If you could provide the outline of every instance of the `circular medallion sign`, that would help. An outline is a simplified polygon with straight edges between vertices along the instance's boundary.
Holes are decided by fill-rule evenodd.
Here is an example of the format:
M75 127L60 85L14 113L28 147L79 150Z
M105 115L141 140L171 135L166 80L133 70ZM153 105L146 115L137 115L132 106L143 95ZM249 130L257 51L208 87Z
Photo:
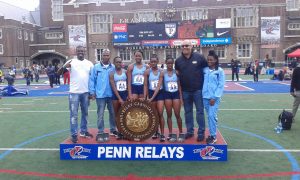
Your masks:
M144 140L150 138L157 130L159 121L158 120L158 116L156 110L157 109L152 108L151 104L147 101L137 100L133 100L135 101L128 101L123 104L120 109L116 117L118 130L124 135L124 137L130 140Z

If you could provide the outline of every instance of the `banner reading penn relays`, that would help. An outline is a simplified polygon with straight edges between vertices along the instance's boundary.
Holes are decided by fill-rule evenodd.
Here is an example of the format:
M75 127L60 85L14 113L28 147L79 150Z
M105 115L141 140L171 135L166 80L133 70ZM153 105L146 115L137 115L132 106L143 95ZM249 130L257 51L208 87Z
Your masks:
M88 144L60 144L60 159L63 160L154 160L189 161L227 161L227 145L210 145L202 144L196 145L176 144L172 145L150 144Z

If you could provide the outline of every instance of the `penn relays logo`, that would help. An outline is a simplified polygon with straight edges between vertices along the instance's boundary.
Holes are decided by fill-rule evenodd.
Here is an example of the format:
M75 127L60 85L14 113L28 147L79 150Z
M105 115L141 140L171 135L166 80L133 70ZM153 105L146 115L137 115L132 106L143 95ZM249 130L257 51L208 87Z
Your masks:
M205 148L199 149L194 149L193 152L195 153L199 153L201 158L205 160L217 160L221 157L217 156L214 156L214 153L218 153L223 154L223 150L219 149L215 149L215 147L213 146L206 146Z
M83 153L91 153L91 149L88 149L81 146L76 146L73 148L64 149L64 153L69 153L70 157L73 159L86 159L88 156L80 154Z

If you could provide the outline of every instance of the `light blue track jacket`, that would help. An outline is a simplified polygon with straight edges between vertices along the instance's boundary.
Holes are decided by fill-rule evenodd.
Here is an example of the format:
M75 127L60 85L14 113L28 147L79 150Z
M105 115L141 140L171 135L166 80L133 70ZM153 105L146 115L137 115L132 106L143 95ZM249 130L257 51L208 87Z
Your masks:
M95 95L96 93L96 98L101 98L112 97L112 91L109 80L109 73L115 70L115 66L114 65L110 63L107 68L101 63L97 63L99 64L95 64L91 71L91 72L89 80L89 92L91 95Z
M225 83L225 76L224 71L223 69L219 67L218 70L211 70L207 67L203 69L204 73L204 82L203 86L202 93L203 98L209 99L213 99L220 98L223 94L224 87Z

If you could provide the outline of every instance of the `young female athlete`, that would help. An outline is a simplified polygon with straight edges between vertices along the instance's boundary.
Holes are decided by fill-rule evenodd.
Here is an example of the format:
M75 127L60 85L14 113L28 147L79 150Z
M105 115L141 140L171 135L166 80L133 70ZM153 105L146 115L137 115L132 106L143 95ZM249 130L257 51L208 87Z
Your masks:
M164 101L166 109L167 117L167 122L169 130L169 134L168 139L171 142L178 140L173 137L171 137L172 131L172 108L174 111L174 113L177 121L177 125L179 130L179 136L178 141L182 142L183 140L184 142L184 135L182 132L182 120L180 114L181 105L182 99L180 84L178 77L177 77L175 69L173 67L174 63L174 59L172 57L168 56L165 62L167 67L167 68L164 72L164 91L165 89L164 96L165 100Z
M206 140L207 144L214 144L217 140L217 120L218 122L217 114L220 102L220 99L223 94L224 87L225 81L225 77L223 69L219 67L219 62L218 57L215 52L211 49L207 58L208 65L209 66L204 69L204 82L202 91L203 97L203 102L206 113L208 117L209 132L210 134Z
M162 82L163 84L163 78L164 74L162 69L158 68L157 63L158 65L158 58L156 54L152 54L150 58L150 64L151 68L146 70L144 77L145 81L144 86L144 97L148 98L148 99L152 104L153 107L157 110L159 118L160 127L161 133L160 137L160 141L163 142L165 141L164 130L164 119L163 115L164 105L164 94L162 86L163 87Z
M112 101L115 114L117 114L121 106L127 99L128 94L127 87L127 79L126 70L124 69L122 69L122 59L118 56L114 58L113 62L115 66L115 71L112 71L110 74L110 84L112 88L113 92ZM121 139L122 137L123 136L119 133L117 137L117 139Z
M127 74L128 82L128 97L131 101L132 100L140 98L144 98L144 91L143 93L144 87L144 74L147 68L148 69L149 68L148 65L147 65L142 62L143 56L143 52L139 50L138 50L134 52L134 57L136 62L128 66Z

